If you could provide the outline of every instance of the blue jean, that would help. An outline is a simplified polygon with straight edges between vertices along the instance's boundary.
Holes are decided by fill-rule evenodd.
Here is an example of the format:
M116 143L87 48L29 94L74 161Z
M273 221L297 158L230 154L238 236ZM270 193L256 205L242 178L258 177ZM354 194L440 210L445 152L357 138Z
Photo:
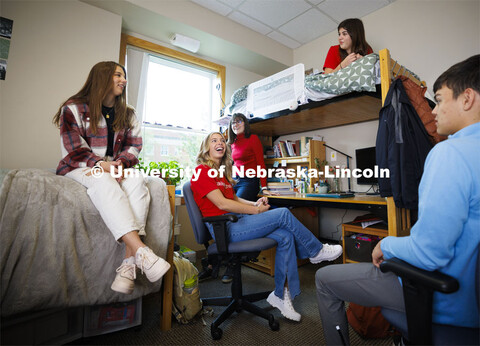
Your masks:
M258 197L257 196L260 190L260 182L258 178L248 178L239 178L235 186L234 185L234 190L237 196L243 199L251 201L257 201Z
M238 223L227 222L227 229L230 242L249 240L266 237L276 240L278 244L276 249L275 266L275 293L278 297L283 298L283 288L287 279L288 285L291 296L293 298L300 294L300 286L297 265L297 258L303 259L316 256L323 246L321 242L299 221L292 214L287 208L278 208L256 215L238 214ZM207 227L214 238L212 224L207 223Z

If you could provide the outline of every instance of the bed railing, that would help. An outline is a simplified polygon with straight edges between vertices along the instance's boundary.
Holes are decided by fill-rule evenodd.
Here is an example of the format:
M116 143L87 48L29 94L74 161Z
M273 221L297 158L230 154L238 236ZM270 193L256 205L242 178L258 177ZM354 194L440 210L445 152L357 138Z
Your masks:
M395 60L391 58L390 53L388 49L383 49L379 51L381 78L382 106L384 102L389 89L390 84L393 79L400 75L404 76L408 78L418 85L425 87L426 83L423 81L421 81L413 75L410 71L400 64Z

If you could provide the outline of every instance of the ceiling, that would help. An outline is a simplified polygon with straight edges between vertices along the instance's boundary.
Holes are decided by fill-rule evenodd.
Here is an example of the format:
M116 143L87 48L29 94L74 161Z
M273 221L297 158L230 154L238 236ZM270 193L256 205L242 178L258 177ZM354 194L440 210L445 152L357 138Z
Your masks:
M189 0L195 3L232 20L266 36L290 48L295 49L328 33L335 30L340 22L347 18L360 18L389 4L396 0Z

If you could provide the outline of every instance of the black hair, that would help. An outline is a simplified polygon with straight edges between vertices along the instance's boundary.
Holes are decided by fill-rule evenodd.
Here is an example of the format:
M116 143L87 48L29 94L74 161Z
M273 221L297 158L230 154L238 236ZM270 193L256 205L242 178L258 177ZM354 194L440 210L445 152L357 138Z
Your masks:
M246 138L249 138L251 134L250 125L248 119L243 114L239 113L234 113L236 114L233 114L229 124L228 131L228 144L230 144L234 143L234 142L237 137L237 136L233 131L232 126L233 122L237 119L241 119L243 121L244 125L244 134Z

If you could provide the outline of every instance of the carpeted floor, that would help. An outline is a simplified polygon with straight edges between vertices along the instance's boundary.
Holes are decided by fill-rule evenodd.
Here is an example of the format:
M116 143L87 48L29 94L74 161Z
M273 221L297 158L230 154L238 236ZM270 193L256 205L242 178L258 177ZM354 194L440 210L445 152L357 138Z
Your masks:
M316 271L321 265L306 264L299 268L302 293L294 301L295 308L302 316L302 320L298 323L284 319L278 310L273 308L265 301L257 303L261 307L268 308L280 323L280 331L271 331L268 326L268 322L245 311L234 315L222 324L223 336L220 341L213 341L210 334L210 324L216 317L204 316L205 326L199 317L189 325L181 325L174 321L170 331L162 332L158 326L159 322L159 295L144 296L143 305L142 326L104 335L77 340L71 344L80 345L210 345L216 344L227 345L320 345L324 344L320 319L316 303L314 276ZM245 293L273 290L274 286L273 277L242 265L243 288ZM205 281L200 284L201 297L230 295L230 284L223 284L219 278ZM393 345L392 338L378 339L364 339L350 328L351 345ZM224 307L213 307L215 315L223 311Z

